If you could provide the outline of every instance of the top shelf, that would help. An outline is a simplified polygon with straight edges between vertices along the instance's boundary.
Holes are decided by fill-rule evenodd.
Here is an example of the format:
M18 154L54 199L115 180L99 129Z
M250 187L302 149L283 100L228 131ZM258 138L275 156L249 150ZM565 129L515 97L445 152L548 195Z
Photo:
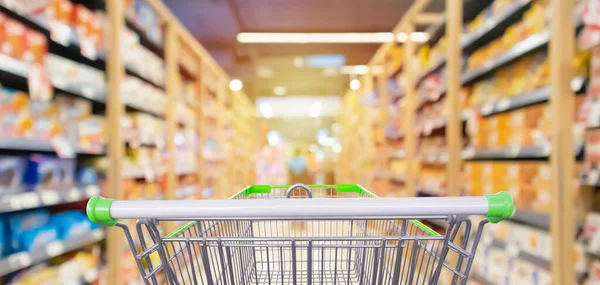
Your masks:
M468 35L462 37L461 42L463 52L470 53L482 46L499 37L504 33L505 29L519 20L530 6L532 0L521 0L515 2L509 7L505 9L495 17L487 20L483 28Z

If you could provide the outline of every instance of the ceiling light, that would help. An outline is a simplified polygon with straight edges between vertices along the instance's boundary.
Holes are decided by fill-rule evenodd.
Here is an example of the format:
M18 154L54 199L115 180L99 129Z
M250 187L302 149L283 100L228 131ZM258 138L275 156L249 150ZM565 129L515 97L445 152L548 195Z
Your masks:
M360 84L361 85L359 80L357 79L352 79L350 82L350 88L353 90L357 90L360 88Z
M279 96L286 95L284 94L288 91L287 90L285 87L281 86L276 86L273 91L275 95Z
M303 66L304 66L304 62L305 62L304 58L300 56L296 56L294 59L293 63L295 67L299 68Z
M261 105L260 103L260 109L263 116L263 117L268 119L272 117L273 115L273 113L270 105L266 103L262 103Z
M407 40L407 33L401 33L395 34L388 32L378 32L374 33L240 33L236 36L239 43L282 43L309 44L332 43L386 43L395 41L404 42ZM424 32L415 32L411 34L411 40L418 42L424 42L429 39L429 35Z
M365 65L356 65L352 66L344 66L340 68L340 73L343 74L351 74L360 75L369 73L369 66Z
M241 90L243 86L242 82L238 79L233 79L232 81L231 79L229 86L231 90L236 92Z
M314 118L320 117L319 116L322 106L323 105L319 102L314 102L311 106L309 113L310 116Z
M429 34L425 32L415 32L411 33L411 41L421 43L425 42L429 40ZM402 32L397 34L396 35L396 41L399 42L406 42L408 38L406 33Z

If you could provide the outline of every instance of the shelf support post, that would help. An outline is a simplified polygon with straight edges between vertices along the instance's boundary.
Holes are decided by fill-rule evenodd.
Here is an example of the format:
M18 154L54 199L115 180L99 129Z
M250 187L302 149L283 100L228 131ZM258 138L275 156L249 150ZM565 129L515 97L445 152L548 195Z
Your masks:
M414 131L416 104L416 76L414 66L415 43L409 36L404 45L404 52L403 73L405 74L406 88L404 100L400 99L398 103L405 106L397 106L402 109L402 115L404 118L403 130L404 134L404 140L406 167L407 171L406 176L406 190L409 197L415 197L417 192L416 186L417 168L418 160L416 156L416 145L417 137ZM415 24L410 20L406 25L406 33L411 35L415 30ZM398 75L397 81L400 85L400 75Z
M460 91L461 85L460 81L461 67L461 55L460 36L462 28L462 22L463 2L456 0L446 0L446 40L447 46L446 50L447 64L446 69L447 77L447 90L445 102L448 112L446 120L446 140L448 160L447 161L447 168L448 196L460 196L461 192L460 178L461 172L462 131L460 111Z
M553 284L575 284L574 258L573 253L575 233L574 228L574 186L573 182L574 176L574 153L573 130L575 105L573 92L570 87L570 81L573 76L573 65L575 33L573 18L574 1L550 0L552 17L551 26L551 38L549 48L551 95L550 99L551 117L554 120L551 127L552 149L550 159L552 175L551 200L551 225L550 229L552 238L552 268Z
M178 57L178 37L173 25L167 24L165 31L165 48L166 80L166 88L165 92L167 97L166 124L167 167L165 196L167 200L176 200L177 177L176 168L177 168L176 155L175 137L177 130L177 109L179 93L178 84L179 78ZM173 223L168 223L167 229L170 233L173 229Z
M106 1L106 9L108 16L111 33L110 32L107 40L108 44L107 71L108 89L107 108L107 133L112 134L107 138L108 146L108 167L106 171L107 179L107 195L114 199L123 200L122 177L122 162L124 154L124 150L123 129L121 123L124 113L124 106L121 100L121 86L124 76L124 67L120 52L121 44L121 35L124 25L125 14L123 1L111 1ZM123 233L121 229L117 227L111 227L107 229L107 255L108 265L107 284L122 284L121 273L121 260L124 252L123 241Z

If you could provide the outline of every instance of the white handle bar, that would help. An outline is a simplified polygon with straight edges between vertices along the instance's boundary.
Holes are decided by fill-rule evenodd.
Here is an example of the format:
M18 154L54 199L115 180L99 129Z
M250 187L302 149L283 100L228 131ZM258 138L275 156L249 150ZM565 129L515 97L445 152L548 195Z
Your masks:
M514 207L512 199L508 193L504 192L499 194L477 197L443 197L421 198L390 198L368 199L344 198L320 199L263 199L229 200L153 200L118 201L96 197L92 198L88 203L88 215L92 221L103 223L118 219L136 219L151 218L167 220L235 219L270 219L345 218L382 218L391 217L430 218L445 217L449 215L485 215L496 218L506 219L512 214Z

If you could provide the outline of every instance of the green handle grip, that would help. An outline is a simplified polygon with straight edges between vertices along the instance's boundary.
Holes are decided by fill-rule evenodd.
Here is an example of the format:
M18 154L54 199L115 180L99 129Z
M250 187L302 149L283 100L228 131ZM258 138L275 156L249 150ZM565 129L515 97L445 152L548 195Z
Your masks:
M496 194L489 194L484 196L488 199L489 206L488 213L486 216L487 220L492 223L497 223L503 220L507 219L511 217L515 209L514 202L510 193L503 191Z
M118 220L111 217L110 212L110 208L112 204L115 200L98 196L94 196L89 200L87 204L86 211L88 217L92 222L103 225L109 227L115 226L118 222Z

